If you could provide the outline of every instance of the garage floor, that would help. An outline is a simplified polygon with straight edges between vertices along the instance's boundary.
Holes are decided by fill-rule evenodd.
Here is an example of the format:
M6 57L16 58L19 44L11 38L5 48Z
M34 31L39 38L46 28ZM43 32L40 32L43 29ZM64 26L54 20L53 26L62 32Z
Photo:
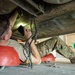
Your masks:
M0 75L75 75L75 64L65 63L50 63L52 64L49 63L45 64L43 63L39 65L34 65L32 69L28 67L22 65L15 67L6 67L4 70L0 71Z

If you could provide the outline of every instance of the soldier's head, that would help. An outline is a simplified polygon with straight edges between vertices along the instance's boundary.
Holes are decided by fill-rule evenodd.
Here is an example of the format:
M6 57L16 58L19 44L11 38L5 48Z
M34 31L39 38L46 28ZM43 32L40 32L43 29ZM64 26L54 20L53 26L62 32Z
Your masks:
M0 15L0 41L3 40L7 40L11 37L12 33L11 27L10 24L9 19L3 15Z

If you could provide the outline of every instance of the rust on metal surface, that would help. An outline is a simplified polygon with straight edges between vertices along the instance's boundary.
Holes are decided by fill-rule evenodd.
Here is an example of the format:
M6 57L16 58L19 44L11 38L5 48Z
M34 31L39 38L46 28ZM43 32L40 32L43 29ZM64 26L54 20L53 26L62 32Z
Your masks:
M7 14L13 11L17 6L9 0L0 0L0 15L5 14Z
M48 19L50 19L57 16L70 12L75 10L75 0L72 1L61 5L51 5L49 4L45 10L45 13L41 15L40 15L35 19L39 22L40 22L44 21ZM45 5L45 7L46 7L46 6Z
M73 12L66 14L52 19L46 21L38 24L37 26L38 32L38 38L41 38L54 36L66 34L75 32L75 20L72 16L72 14L75 12Z

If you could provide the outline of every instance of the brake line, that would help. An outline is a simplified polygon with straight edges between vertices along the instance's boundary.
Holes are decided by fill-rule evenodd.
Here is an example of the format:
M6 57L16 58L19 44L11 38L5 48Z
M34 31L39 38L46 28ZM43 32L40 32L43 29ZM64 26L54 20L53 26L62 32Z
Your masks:
M26 41L24 49L25 48L28 52L27 51L28 55L28 58L25 54L23 49L24 56L25 56L27 60L25 61L28 61L28 67L31 67L32 69L33 65L32 63L31 54L32 52L30 47L33 40L37 41L36 40L37 36L37 29L35 19L35 17L31 18L30 28L32 33L32 34ZM28 44L28 42L30 38L32 38L31 42L29 44L29 50L26 49L26 47ZM33 29L32 25L35 25L34 26L35 31L33 31ZM34 23L35 24L33 24L33 23Z

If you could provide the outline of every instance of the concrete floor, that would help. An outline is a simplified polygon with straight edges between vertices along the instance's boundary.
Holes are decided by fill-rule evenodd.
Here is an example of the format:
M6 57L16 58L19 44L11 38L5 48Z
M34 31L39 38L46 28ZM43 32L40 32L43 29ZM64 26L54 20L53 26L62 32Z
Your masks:
M32 69L25 66L20 65L22 66L12 67L6 67L4 70L0 71L0 75L75 75L75 64L65 63L53 63L55 64L51 63L53 64L48 63L46 64L34 65Z

